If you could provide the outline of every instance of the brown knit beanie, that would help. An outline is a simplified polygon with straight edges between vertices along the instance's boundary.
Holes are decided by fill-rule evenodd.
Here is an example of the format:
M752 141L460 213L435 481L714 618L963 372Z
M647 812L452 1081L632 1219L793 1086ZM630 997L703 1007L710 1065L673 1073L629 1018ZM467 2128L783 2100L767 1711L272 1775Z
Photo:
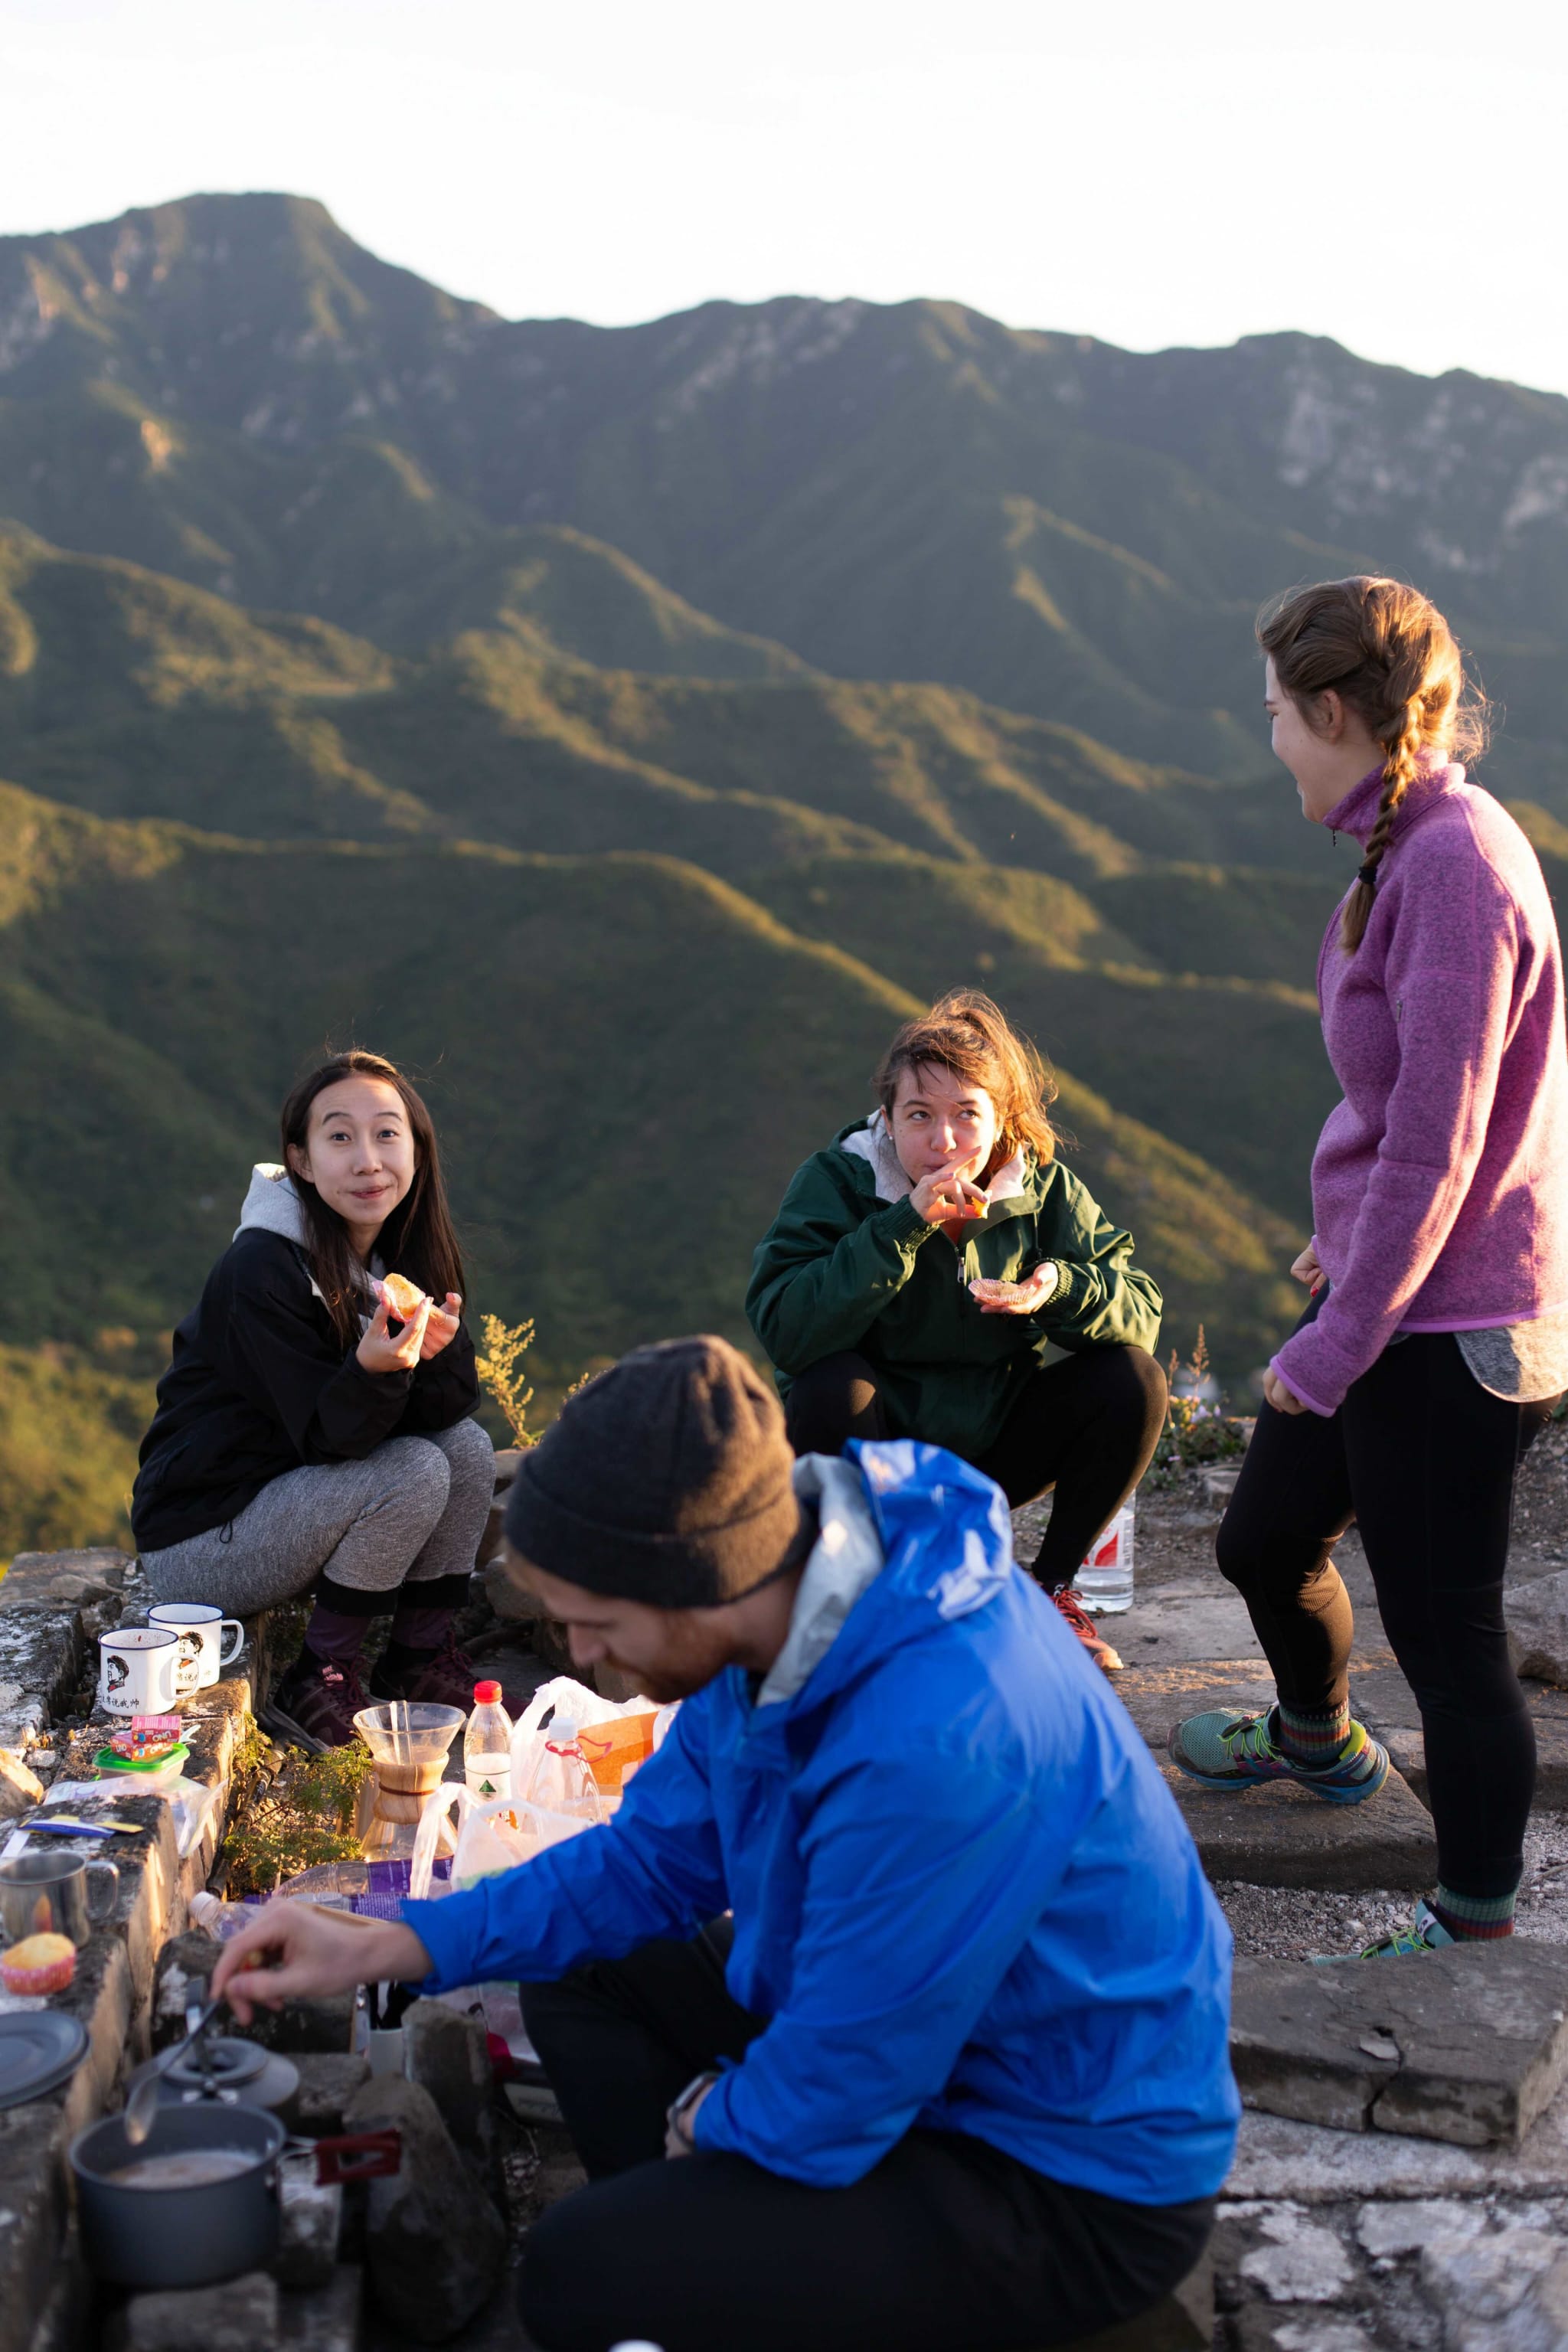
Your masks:
M771 1388L740 1351L721 1338L701 1334L635 1349L568 1402L537 1446L526 1453L508 1500L505 1526L510 1546L543 1572L598 1594L672 1609L719 1606L764 1583L786 1564L801 1525L782 1409Z

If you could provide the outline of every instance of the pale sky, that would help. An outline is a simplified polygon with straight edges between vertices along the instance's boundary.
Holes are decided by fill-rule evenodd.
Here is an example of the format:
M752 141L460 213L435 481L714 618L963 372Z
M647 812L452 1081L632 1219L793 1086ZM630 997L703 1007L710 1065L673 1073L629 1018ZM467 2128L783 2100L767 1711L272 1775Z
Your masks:
M321 197L350 233L379 253L504 313L627 323L721 296L750 301L780 293L959 299L1014 325L1085 331L1142 350L1293 327L1333 336L1365 355L1432 373L1455 365L1568 393L1564 257L1568 11L1523 0L1440 0L1427 9L1372 0L0 0L0 232L66 228L198 190L283 189Z

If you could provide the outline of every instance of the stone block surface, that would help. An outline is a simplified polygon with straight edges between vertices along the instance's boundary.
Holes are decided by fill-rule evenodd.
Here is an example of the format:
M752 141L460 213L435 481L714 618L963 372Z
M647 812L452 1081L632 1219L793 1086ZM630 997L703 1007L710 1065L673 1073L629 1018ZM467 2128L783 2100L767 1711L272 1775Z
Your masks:
M16 1819L30 1811L42 1802L45 1793L44 1785L21 1755L9 1749L0 1748L0 1820Z
M395 2075L373 2077L351 2100L344 2121L350 2132L395 2126L403 2139L400 2174L370 2181L365 2191L365 2263L374 2294L398 2329L421 2343L439 2343L462 2332L493 2294L506 2259L506 2231L500 2217L460 2159L435 2102L422 2086Z
M1394 1769L1376 1796L1353 1806L1328 1805L1297 1786L1265 1786L1238 1792L1208 1790L1167 1764L1163 1769L1210 1879L1258 1885L1352 1892L1365 1889L1428 1891L1436 1880L1436 1854L1429 1816Z
M301 2053L292 2061L299 2073L298 2089L279 2113L289 2129L313 2137L342 2133L346 2105L370 2076L369 2063L363 2056L345 2052Z
M0 2352L26 2352L34 2326L47 2302L65 2220L66 2190L58 2158L60 2111L58 2100L34 2103L0 2112Z
M121 2313L120 2342L123 2352L274 2352L281 2338L278 2283L267 2273L254 2272L219 2284L198 2288L162 2290L132 2295Z
M428 2091L458 2149L474 2163L484 2163L494 2141L494 2083L483 2022L438 2000L420 2000L412 2004L403 2017L405 2071L408 2078Z
M1568 1570L1563 1570L1505 1587L1503 1597L1504 1616L1514 1649L1517 1671L1555 1685L1568 1684Z
M326 2284L306 2292L288 2291L279 2298L280 2336L283 2352L356 2352L363 2334L363 2273L357 2265L338 2264Z
M317 2181L313 2157L286 2154L279 2171L279 2243L272 2272L280 2284L289 2289L313 2289L327 2285L334 2275L342 2219L343 2188L337 2184L321 2185Z
M1460 1947L1384 1965L1347 1959L1318 1964L1244 1959L1236 1966L1231 2031L1232 2063L1247 2105L1340 2131L1373 2130L1475 2147L1502 2143L1516 2148L1568 2076L1568 1949L1514 1939L1490 1946Z

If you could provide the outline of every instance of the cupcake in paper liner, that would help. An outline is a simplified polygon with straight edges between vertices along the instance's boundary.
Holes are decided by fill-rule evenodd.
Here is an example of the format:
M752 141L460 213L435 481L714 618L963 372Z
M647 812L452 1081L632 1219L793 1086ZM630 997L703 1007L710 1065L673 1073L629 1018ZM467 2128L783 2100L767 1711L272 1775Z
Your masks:
M47 1995L66 1990L72 1981L76 1962L76 1948L70 1937L54 1933L36 1933L0 1953L0 1980L9 1993L20 1996Z

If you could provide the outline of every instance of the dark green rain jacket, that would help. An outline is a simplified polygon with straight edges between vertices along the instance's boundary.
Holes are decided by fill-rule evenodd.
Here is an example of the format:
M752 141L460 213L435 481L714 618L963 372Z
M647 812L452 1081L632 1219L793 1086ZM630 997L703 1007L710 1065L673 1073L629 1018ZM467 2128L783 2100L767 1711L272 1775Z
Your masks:
M1081 1181L1056 1160L1042 1169L1032 1151L1020 1154L991 1181L988 1214L968 1229L962 1251L914 1212L907 1193L889 1201L886 1192L908 1185L875 1121L859 1120L795 1171L773 1224L755 1252L745 1310L787 1396L792 1379L826 1356L852 1349L877 1370L892 1433L944 1446L973 1462L992 1446L1029 1374L1068 1353L1102 1343L1156 1348L1163 1301L1157 1284L1132 1264L1133 1237L1110 1223ZM1020 1280L1048 1259L1058 1265L1057 1288L1040 1309L1026 1318L984 1314L966 1286L979 1276Z

